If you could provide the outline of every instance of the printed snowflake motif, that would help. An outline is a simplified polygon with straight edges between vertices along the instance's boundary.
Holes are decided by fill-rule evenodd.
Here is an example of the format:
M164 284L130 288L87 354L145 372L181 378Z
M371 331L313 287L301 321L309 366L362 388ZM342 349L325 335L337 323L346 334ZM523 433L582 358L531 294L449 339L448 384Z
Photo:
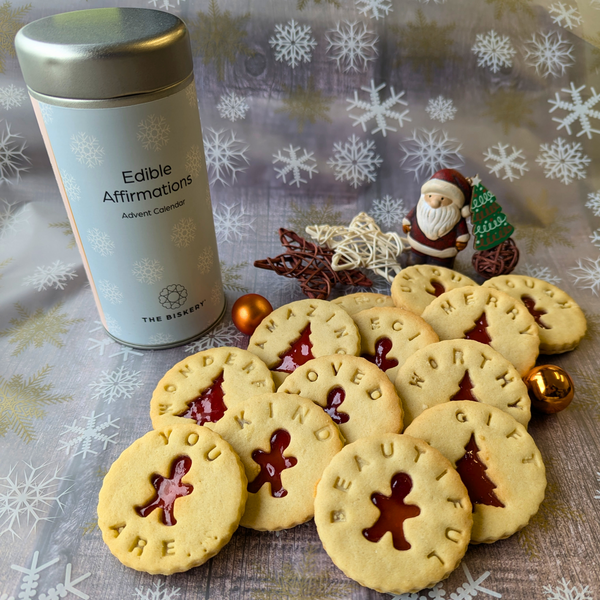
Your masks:
M218 326L214 328L208 333L198 340L184 347L184 350L188 353L195 353L215 347L230 346L236 346L241 340L241 334L237 328L231 323L221 322Z
M574 279L574 284L582 289L588 289L592 290L593 294L597 296L600 289L600 258L596 259L585 258L577 260L577 266L571 268L568 272Z
M52 105L47 104L39 102L40 112L44 123L52 123L54 118L54 111Z
M593 600L593 595L589 587L578 584L572 586L571 583L564 578L562 578L560 582L556 585L543 586L543 592L546 596L546 600Z
M567 68L575 65L575 59L572 53L574 48L573 45L564 40L559 32L555 31L545 33L533 34L532 38L526 41L523 48L525 53L526 64L535 67L537 73L545 78L551 75L556 78L564 74Z
M223 203L218 206L214 213L215 228L218 242L235 242L240 241L249 235L249 230L254 230L253 225L255 218L245 211L243 204L228 205Z
M239 119L242 120L246 118L246 113L249 109L249 106L246 101L246 97L239 96L234 92L230 92L229 94L221 96L219 104L217 104L217 109L221 118L225 118L233 122Z
M49 521L54 518L47 515L49 508L56 503L62 512L64 506L61 498L69 492L71 487L59 493L62 482L69 480L58 476L58 466L52 471L46 469L48 463L35 467L32 463L23 462L26 468L21 477L15 472L16 466L11 466L8 473L5 477L0 477L0 536L6 533L11 533L13 539L20 538L17 532L21 527L23 519L30 529L27 535L33 532L40 521Z
M572 133L570 127L572 123L579 121L581 129L577 136L585 134L590 140L592 137L592 133L600 133L600 130L591 128L590 118L600 119L600 111L591 108L600 102L600 94L596 93L593 87L590 88L592 95L583 104L580 92L586 88L585 84L577 89L571 81L571 87L561 89L561 92L565 92L571 95L571 103L560 99L559 92L556 92L556 100L547 101L554 106L548 111L551 113L558 108L571 112L563 119L553 118L553 121L559 122L558 130L564 127L570 135Z
M34 274L23 279L23 285L30 285L34 287L39 291L43 291L47 288L51 288L63 290L66 286L68 281L73 280L78 274L73 270L74 264L67 265L58 260L50 265L46 266L37 267Z
M162 278L164 269L158 260L146 258L135 262L132 272L138 282L150 285L162 280Z
M244 141L236 138L235 132L231 130L216 130L207 128L208 136L204 138L205 155L210 176L210 184L212 185L218 181L225 185L230 185L225 178L230 177L231 183L235 182L237 173L246 171L246 166L240 166L243 160L246 164L250 164L245 153L249 146L245 145Z
M592 235L589 236L592 243L594 245L600 249L600 229L594 231Z
M89 417L82 417L86 423L85 427L77 425L77 419L74 420L73 424L64 426L66 430L60 435L66 435L70 432L76 435L68 441L62 440L58 450L64 449L68 455L73 447L81 445L80 450L73 455L75 456L82 455L85 459L88 453L96 455L99 453L91 448L94 441L102 443L102 448L104 451L109 443L116 444L114 438L118 435L118 431L108 436L104 431L108 428L120 429L116 423L119 419L111 419L110 413L104 422L98 423L99 418L105 415L103 413L96 415L94 410Z
M214 252L211 247L207 247L203 249L198 258L197 265L200 274L203 275L208 274L212 269L214 265Z
M33 555L31 565L27 568L16 565L11 565L12 569L24 574L20 588L21 591L18 596L20 600L32 600L37 596L38 592L37 588L39 584L40 572L60 561L58 557L40 566L38 564L39 552L35 551ZM39 595L39 600L57 600L71 594L84 600L88 600L89 596L81 591L76 586L89 577L92 573L87 573L75 579L71 579L72 567L71 563L68 563L65 568L64 581L48 589ZM12 598L6 599L4 594L2 600L12 600Z
M389 194L380 199L376 199L374 200L369 214L381 225L388 228L396 224L401 223L403 218L407 214L407 209L405 208L403 199L393 199Z
M69 221L60 221L62 222L48 223L49 228L61 229L63 235L69 237L69 242L67 245L67 249L76 248L76 243L72 228Z
M62 182L67 196L70 201L79 201L81 197L81 190L74 177L72 177L68 172L62 172L61 175Z
M169 8L175 8L176 6L180 6L180 2L185 2L185 0L176 0L178 4L171 4L170 0L160 0L162 4L158 4L158 0L148 0L148 4L152 4L153 6L158 8L160 9L169 10Z
M129 355L138 356L143 356L143 353L135 350L128 346L120 345L119 350L109 355L110 358L118 356L122 356L124 362L128 361Z
M169 143L170 128L165 118L159 115L152 114L138 124L138 128L137 139L141 142L143 149L158 151Z
M551 284L556 285L560 284L562 280L559 276L553 275L548 267L539 266L535 266L530 264L523 265L523 270L525 275L546 281Z
M173 600L180 596L180 588L171 587L170 590L163 581L156 581L151 588L145 590L142 588L135 588L137 600Z
M20 107L27 96L24 88L20 88L11 84L8 86L0 88L0 104L5 110L9 110L15 107Z
M143 385L140 377L141 371L134 372L128 371L122 366L113 372L103 371L99 379L89 385L94 391L92 398L107 400L108 404L120 399L131 398L135 390Z
M196 225L191 217L186 217L177 222L172 228L171 233L171 239L176 246L180 248L186 248L192 243L196 235Z
M345 73L351 71L355 72L366 71L369 62L374 60L378 53L375 45L378 38L363 22L355 21L339 21L334 29L326 32L325 36L328 42L327 53L331 52L330 59L336 61L338 70Z
M220 263L220 268L222 276L223 285L223 289L229 291L245 293L249 291L247 287L238 282L244 279L242 275L239 271L248 265L246 262L230 265L226 265L222 260Z
M486 571L479 577L475 581L465 563L461 564L467 580L465 583L458 587L456 591L450 594L450 600L473 600L478 594L478 592L489 595L495 598L502 598L501 594L486 588L481 585L489 576L490 572Z
M472 48L472 52L478 56L477 66L482 66L489 67L493 73L498 72L502 67L512 67L512 57L517 53L511 44L508 36L501 36L492 30L485 34L477 34L475 44Z
M550 5L549 12L553 22L568 29L572 29L582 23L582 18L577 8L560 2Z
M586 172L585 168L592 160L581 152L582 148L581 144L577 143L570 144L566 142L561 138L557 138L551 145L547 144L540 145L540 150L541 154L536 158L536 162L544 168L546 178L558 179L567 185L576 178L581 179L585 178Z
M376 87L372 79L369 87L361 87L361 90L369 93L370 98L370 102L359 100L357 91L354 91L354 99L345 99L350 105L346 110L360 109L365 111L362 115L358 116L350 114L349 117L355 121L353 127L360 124L365 132L367 129L366 124L374 118L378 126L369 133L374 134L380 131L385 138L388 130L396 132L396 128L392 127L387 124L386 117L397 121L401 128L404 124L404 120L411 121L411 119L405 116L409 113L408 108L401 113L391 110L396 104L407 106L407 102L401 99L404 95L404 91L396 94L393 87L390 87L390 96L383 104L380 102L379 93L387 84L383 83Z
M0 240L14 233L16 233L27 223L28 217L28 205L24 204L19 204L15 202L10 202L6 200L0 199Z
M27 146L21 135L10 132L10 125L6 124L5 129L0 136L0 185L3 183L12 183L11 179L20 180L21 174L25 172L30 168L26 165L31 162L24 152Z
M518 179L523 175L525 171L528 171L522 150L518 150L513 146L510 154L507 154L508 144L504 145L500 142L487 150L484 154L484 161L494 161L497 163L493 166L487 165L490 172L500 178L500 172L504 170L504 175L501 179L508 179L512 182L514 179ZM493 152L494 149L498 152Z
M93 136L89 135L84 132L80 132L71 136L71 150L75 155L77 161L89 168L94 168L103 164L105 151L100 145L98 140Z
M286 24L282 24L276 25L275 29L276 35L268 40L270 45L274 50L276 60L280 62L284 60L293 68L298 64L302 62L310 62L312 58L312 50L316 47L317 43L315 39L311 36L312 31L309 25L300 26L293 18Z
M400 596L394 595L391 600L445 600L445 590L443 589L443 585L441 582L437 584L427 592L427 595L423 595L419 592L401 594Z
M451 137L444 131L420 129L414 131L411 137L406 139L400 146L405 155L401 160L401 165L407 164L405 170L414 172L417 180L426 178L442 168L460 168L464 163L464 159L459 152L462 147L461 143Z
M222 306L224 299L223 291L222 287L219 283L215 283L211 290L211 294L210 298L213 305L218 306Z
M437 120L443 123L449 120L453 120L457 111L451 99L447 99L440 95L434 99L430 99L426 108L425 109L432 120Z
M324 200L320 200L317 202L309 205L303 202L291 201L291 210L293 215L289 220L289 228L297 232L305 232L306 227L312 225L322 223L326 223L333 226L346 224L342 219L342 213L334 209L336 206L331 195ZM289 281L285 278L277 278L278 281Z
M375 145L373 141L369 140L363 142L354 134L345 142L335 142L333 148L334 152L334 156L329 159L327 164L335 170L335 180L346 180L355 188L366 182L372 182L376 180L376 170L382 163L381 157L374 152Z
M306 149L303 149L303 155L298 157L298 151L302 149L299 147L294 147L290 144L289 148L285 148L282 150L288 154L286 157L280 149L277 154L273 154L273 164L280 162L286 165L282 168L273 169L278 173L276 178L282 178L283 182L286 183L286 177L291 171L292 177L289 182L289 186L295 184L299 187L301 183L307 183L307 180L302 178L301 171L305 171L312 180L312 173L318 173L316 165L316 161L313 157L313 152L308 153Z
M355 0L356 7L359 7L359 14L367 15L372 19L376 19L383 18L388 15L390 11L393 11L392 4L387 0Z
M112 256L115 251L115 244L107 233L103 232L96 228L87 231L87 239L92 249L103 257Z
M123 302L124 297L117 285L112 283L107 280L100 280L98 284L99 291L106 300L112 304L117 305Z
M157 333L152 335L149 339L149 343L156 346L160 346L168 344L175 342L173 335L166 333Z
M593 211L594 216L600 217L600 189L599 191L590 193L588 195L588 199L585 206Z
M19 29L25 24L21 20L32 8L32 4L26 4L19 8L13 8L10 1L6 0L0 7L0 72L5 74L5 61L6 55L15 56L14 39Z
M193 145L186 155L186 168L190 171L191 175L195 177L199 175L205 167L205 162L204 153L199 145Z
M320 119L330 124L332 121L328 114L333 100L332 97L323 96L322 92L315 88L314 77L310 75L306 89L299 84L294 90L283 85L284 91L289 94L289 97L283 99L284 107L275 109L275 113L287 113L289 119L298 119L298 132L302 133L307 122L314 125Z
M100 340L93 338L88 338L88 341L92 341L92 345L87 348L88 351L93 350L98 350L98 355L103 356L106 347L114 343L112 339L108 338L104 338Z

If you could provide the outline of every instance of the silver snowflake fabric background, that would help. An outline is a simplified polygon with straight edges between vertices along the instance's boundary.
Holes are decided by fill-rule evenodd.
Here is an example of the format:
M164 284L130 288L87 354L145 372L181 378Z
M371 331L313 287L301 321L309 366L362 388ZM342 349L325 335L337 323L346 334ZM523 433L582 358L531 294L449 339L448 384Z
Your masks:
M0 600L62 598L122 600L222 599L461 600L600 600L600 534L597 525L600 508L600 254L600 2L596 0L290 0L281 3L259 0L8 0L0 5L0 398ZM549 483L545 502L528 527L504 541L470 548L461 566L448 579L429 590L394 597L369 591L343 576L323 551L312 522L274 535L240 529L221 553L199 569L165 578L127 570L106 550L97 527L96 503L103 476L120 453L151 427L147 405L157 381L174 363L195 352L224 344L245 348L249 339L233 326L230 315L200 339L171 350L143 351L119 345L103 332L12 47L15 32L22 24L59 12L108 6L144 7L178 14L190 28L205 154L197 147L186 157L189 170L208 169L219 255L207 248L196 260L200 276L220 265L229 308L244 292L262 293L275 307L302 297L298 283L252 267L255 260L282 253L276 230L287 226L302 235L309 224L347 225L362 210L372 216L383 230L401 233L402 217L416 204L422 183L438 168L454 167L468 176L479 175L513 225L521 256L517 272L544 279L567 290L587 313L589 333L575 352L538 360L560 365L573 375L577 397L568 410L551 417L536 416L529 427L546 460ZM97 227L80 233L102 257L115 258L115 241ZM148 285L163 275L164 266L146 257L135 262L131 276ZM81 155L84 162L104 159L96 140L74 139L74 153L83 144L95 152ZM139 139L151 148L166 142L150 135L157 123L139 123ZM474 278L471 247L460 254L455 268ZM98 283L107 300L122 302L122 292L109 280ZM85 202L76 181L66 173L63 182L73 201ZM184 248L191 231L184 221L173 229L174 241ZM389 293L389 284L374 275L374 291ZM155 344L170 344L169 336L156 336Z

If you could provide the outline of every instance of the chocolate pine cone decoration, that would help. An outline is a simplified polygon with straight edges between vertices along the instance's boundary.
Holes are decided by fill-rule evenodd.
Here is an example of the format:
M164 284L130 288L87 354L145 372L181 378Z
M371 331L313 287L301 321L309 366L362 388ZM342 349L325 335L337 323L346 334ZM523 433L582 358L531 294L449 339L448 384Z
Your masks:
M280 241L288 251L274 258L268 258L254 262L255 267L273 271L281 276L298 279L300 283L302 291L308 298L325 300L329 297L332 287L338 283L351 286L371 287L372 283L363 273L356 269L334 271L332 267L332 259L334 251L326 247L319 246L306 240L293 231L280 228L279 233Z

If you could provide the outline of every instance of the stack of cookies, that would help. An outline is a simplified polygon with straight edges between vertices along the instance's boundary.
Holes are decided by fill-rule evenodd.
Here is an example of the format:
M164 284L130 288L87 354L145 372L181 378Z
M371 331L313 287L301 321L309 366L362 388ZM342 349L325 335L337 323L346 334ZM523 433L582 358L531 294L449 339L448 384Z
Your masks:
M106 476L99 500L99 524L108 547L127 566L151 573L171 574L202 564L227 543L239 525L261 531L286 529L315 518L318 534L329 557L347 576L374 590L396 594L419 591L447 577L462 559L470 543L490 543L511 535L526 525L543 500L546 484L544 462L527 428L531 404L522 377L533 367L539 352L556 353L573 349L585 333L585 317L574 301L557 287L533 278L510 275L491 279L482 286L453 270L423 265L404 269L393 282L390 296L366 293L348 295L333 301L303 300L281 306L264 319L249 340L248 349L216 348L190 356L170 369L158 383L149 406L154 430L138 440L117 459Z

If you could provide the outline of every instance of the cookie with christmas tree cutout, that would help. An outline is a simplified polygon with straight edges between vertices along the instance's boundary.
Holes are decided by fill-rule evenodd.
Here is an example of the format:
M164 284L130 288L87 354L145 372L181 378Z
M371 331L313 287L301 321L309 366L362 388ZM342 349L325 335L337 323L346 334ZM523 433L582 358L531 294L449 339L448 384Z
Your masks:
M395 306L391 296L383 294L367 292L360 292L338 297L331 302L342 307L351 315L363 310L376 307L391 307Z
M217 553L229 540L238 526L245 507L247 495L247 480L240 460L229 444L209 429L191 422L151 431L131 444L112 465L104 479L98 501L98 522L104 541L112 553L126 566L152 574L170 574L184 571L202 564Z
M556 286L540 279L527 276L515 275L506 275L492 278L485 282L483 286L502 291L523 302L537 323L540 340L540 353L545 354L556 354L565 352L575 349L586 332L587 324L584 313L575 301L565 292Z
M396 306L420 315L430 303L443 293L464 286L477 286L476 282L464 275L451 269L443 267L423 264L408 267L402 270L394 279L391 286L391 296Z
M277 392L295 394L309 399L321 406L339 428L347 443L378 433L397 433L402 430L402 407L394 386L382 371L369 361L359 357L334 355L315 359L296 369L279 388Z
M471 536L472 543L490 543L510 536L524 527L536 513L545 495L546 482L545 467L540 453L533 439L521 424L504 411L486 404L464 400L437 405L427 410L414 420L405 433L422 439L441 452L455 467L468 490L473 508L473 528Z
M473 520L471 503L466 489L457 472L443 455L422 440L402 434L380 434L359 440L346 446L328 465L317 487L315 502L315 521L321 542L334 563L348 576L362 585L381 592L399 595L427 588L444 579L457 567L468 546Z
M531 403L526 386L514 366L498 352L487 346L472 340L446 340L426 347L418 351L405 362L398 372L394 385L403 403L405 427L407 426L424 411L441 403L465 400L484 403L505 411L526 427L531 417Z
M412 312L395 307L368 309L355 314L353 318L358 327L361 338L361 356L381 369L393 383L399 369L412 354L424 347L439 341L439 337L430 325L420 317Z
M336 354L343 355L358 355L360 351L360 338L357 327L351 317L342 307L324 300L306 299L283 305L268 315L259 325L249 340L248 350L258 356L270 369L276 386L281 385L286 377L298 367L315 358Z
M434 300L423 312L422 318L432 326L441 340L469 339L488 345L501 354L514 365L522 378L534 365L539 353L539 340L538 327L533 317L522 302L501 291L486 287L467 286L446 292Z
M245 527L262 531L273 531L290 528L309 520L314 514L314 489L324 470L334 456L341 450L343 443L339 430L329 415L311 400L293 394L275 393L252 397L228 410L224 417L214 426L214 430L230 443L243 463L248 481L248 498L245 511L240 524Z

